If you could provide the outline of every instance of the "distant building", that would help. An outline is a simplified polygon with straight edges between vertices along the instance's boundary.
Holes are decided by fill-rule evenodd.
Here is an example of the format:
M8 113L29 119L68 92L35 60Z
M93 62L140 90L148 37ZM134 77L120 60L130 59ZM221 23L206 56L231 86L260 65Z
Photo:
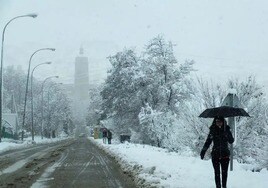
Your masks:
M86 115L89 102L89 76L88 67L89 69L88 57L86 57L85 58L83 49L81 46L79 56L78 55L75 59L75 66L73 94L73 113L75 117L76 118L80 120L85 120Z
M75 70L74 81L75 97L80 100L84 100L88 99L89 81L88 62L88 57L85 57L83 53L83 49L81 46L79 56L78 55L75 59Z
M87 113L88 112L89 102L90 97L89 94L89 90L96 87L98 85L104 81L104 75L98 73L102 71L102 72L106 72L106 68L103 68L101 63L97 63L99 59L94 59L90 58L91 62L89 64L89 59L84 54L84 50L81 46L79 53L79 54L75 59L74 81L72 85L72 83L67 84L63 84L62 87L67 95L72 101L72 110L74 117L80 120L84 121Z

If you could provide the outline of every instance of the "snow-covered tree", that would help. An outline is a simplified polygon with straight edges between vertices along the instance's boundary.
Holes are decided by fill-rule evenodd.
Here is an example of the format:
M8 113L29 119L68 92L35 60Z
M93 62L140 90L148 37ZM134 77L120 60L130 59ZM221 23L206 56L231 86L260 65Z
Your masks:
M4 104L10 103L11 95L13 94L15 98L16 103L18 106L18 108L23 106L25 93L26 85L25 87L26 79L26 75L22 70L20 66L16 67L16 68L13 66L8 66L4 69L3 78L3 87L5 91L3 92L4 98L3 96ZM4 105L4 109L6 106Z
M268 133L267 122L267 100L263 94L262 89L257 83L253 77L249 77L246 81L238 81L238 79L229 80L228 82L219 84L205 81L200 78L195 82L191 76L193 69L193 61L178 62L173 53L172 43L164 40L161 35L152 39L145 48L144 52L139 56L131 49L122 51L109 58L112 67L108 74L107 79L101 92L102 100L102 118L100 118L103 124L108 125L116 132L132 131L132 141L140 142L154 145L178 151L188 148L192 150L195 154L199 154L209 130L212 120L209 118L199 118L200 113L207 108L217 107L221 105L230 88L236 89L238 98L244 106L251 116L251 118L240 117L236 118L237 128L237 139L235 147L235 157L244 162L248 162L251 158L261 166L267 166L267 137Z
M137 93L141 86L142 75L140 75L140 61L139 59L133 50L125 50L109 58L112 67L108 74L104 87L101 93L103 101L102 109L104 114L107 119L112 118L112 122L114 123L113 129L117 130L119 132L129 132L129 129L138 126L138 115L141 105L141 101L138 96Z
M19 118L19 129L21 129L22 120L23 116L24 105L26 86L26 81L27 75L22 71L21 67L14 68L14 66L9 66L4 69L3 80L4 97L3 98L4 103L3 108L5 112L11 112L13 107L12 100L12 94L14 98L18 112ZM54 127L54 131L62 131L58 129L63 129L70 132L73 127L71 127L71 118L70 102L65 93L58 87L52 87L50 93L50 106L51 122ZM47 97L48 91L45 87L44 96L44 104L42 107L41 100L41 82L34 78L33 81L33 94L34 118L34 130L36 135L41 134L41 109L44 108L44 113L45 121L47 121ZM31 91L29 86L28 90L28 94L26 110L25 121L25 126L23 129L30 132L31 130ZM58 126L62 124L65 126Z
M242 162L245 162L257 164L256 168L267 167L267 147L265 143L267 143L268 128L266 112L267 110L267 101L262 91L262 89L257 83L254 77L250 76L244 81L240 81L237 79L231 79L223 85L215 84L212 82L208 82L201 79L198 79L196 87L197 91L195 95L188 105L184 106L182 120L186 126L185 127L187 134L184 135L182 144L188 144L193 151L198 154L203 145L209 130L212 120L211 118L199 118L198 116L204 109L220 106L223 100L227 95L230 88L234 88L237 92L236 94L242 105L250 115L250 118L242 117L236 117L236 143L234 147L235 158Z
M243 162L245 162L253 163L257 164L256 169L258 169L265 166L267 169L268 165L267 157L268 153L267 147L268 137L267 110L267 101L262 90L262 88L256 81L255 77L250 76L244 81L239 81L238 79L230 80L228 84L230 88L231 87L237 90L237 95L242 104L251 116L250 118L241 117L236 118L237 126L237 138L235 148L235 157Z
M102 100L100 93L102 89L101 86L97 86L89 90L89 101L88 112L86 118L87 126L93 127L99 124L99 121L101 117L102 112L101 108Z
M178 63L173 53L172 43L165 41L160 35L150 41L141 57L137 56L134 50L125 50L109 58L112 68L109 73L103 89L101 93L103 100L103 105L102 109L104 113L106 121L114 124L114 128L122 132L126 131L136 135L136 139L145 143L154 144L160 146L168 145L168 138L176 123L174 121L177 117L179 111L179 106L192 95L191 83L187 77L193 69L193 61L186 61L181 64ZM143 114L142 109L151 108L154 115ZM138 118L147 115L150 117L142 121ZM153 134L157 136L148 136Z
M143 99L144 103L151 108L153 113L148 115L150 117L148 122L142 121L140 125L143 129L151 130L155 136L148 138L151 139L150 144L154 144L160 147L169 147L170 135L174 133L174 127L178 127L176 119L179 118L180 106L192 96L193 91L188 77L193 68L194 61L186 61L180 65L173 53L172 42L166 42L162 36L158 36L150 41L146 48L144 55L143 66L143 74L146 75L145 80L145 87L143 96L145 96ZM147 139L149 132L142 131L143 137ZM140 116L144 116L141 110ZM145 107L145 109L149 107Z
M61 85L56 84L52 82L47 84L47 87L44 88L44 97L43 106L41 106L41 100L36 100L35 115L36 119L36 132L40 134L41 130L41 111L43 107L43 111L44 123L45 136L50 137L54 137L61 133L63 130L66 134L70 134L73 130L73 128L70 122L70 119L72 119L71 112L70 101L64 91L62 90Z
M181 142L184 146L187 146L198 155L203 145L207 135L209 131L209 128L212 122L212 118L202 118L198 117L202 111L206 109L220 106L224 99L227 94L227 88L223 86L215 83L211 81L206 81L201 78L197 78L193 84L195 87L195 91L190 100L181 107L181 118L180 122L184 129L183 138Z

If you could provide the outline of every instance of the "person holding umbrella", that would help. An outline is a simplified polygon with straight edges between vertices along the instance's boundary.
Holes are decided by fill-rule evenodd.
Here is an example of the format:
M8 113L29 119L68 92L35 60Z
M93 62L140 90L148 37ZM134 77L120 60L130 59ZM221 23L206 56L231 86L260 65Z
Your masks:
M210 130L208 136L200 154L201 159L203 160L206 152L212 142L213 142L213 146L211 154L212 158L212 162L214 169L216 188L221 188L221 184L220 169L221 167L222 181L222 188L226 188L228 171L230 153L228 145L228 143L231 144L235 141L230 130L230 128L227 124L225 119L221 116L219 116L214 118L212 125L210 126Z
M211 156L212 154L212 163L214 168L216 188L221 188L220 167L222 172L222 188L226 188L228 169L230 158L230 151L228 145L229 142L231 144L235 141L230 130L230 127L228 126L224 117L228 118L233 117L239 116L250 117L248 113L244 109L230 106L219 106L221 107L209 108L207 109L200 114L199 117L206 118L214 118L212 125L211 125L209 133L206 141L200 154L201 159L203 159L206 152L213 140L213 146Z

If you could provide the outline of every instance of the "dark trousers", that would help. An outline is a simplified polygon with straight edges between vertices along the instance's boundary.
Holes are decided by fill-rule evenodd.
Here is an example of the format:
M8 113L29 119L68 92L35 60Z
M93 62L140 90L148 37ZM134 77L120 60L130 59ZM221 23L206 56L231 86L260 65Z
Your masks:
M220 174L222 174L222 187L225 188L227 183L228 168L229 162L229 158L220 158L222 159L216 158L212 158L212 162L214 169L215 178L216 188L221 188L221 181ZM223 173L220 173L220 169L221 167L221 172Z

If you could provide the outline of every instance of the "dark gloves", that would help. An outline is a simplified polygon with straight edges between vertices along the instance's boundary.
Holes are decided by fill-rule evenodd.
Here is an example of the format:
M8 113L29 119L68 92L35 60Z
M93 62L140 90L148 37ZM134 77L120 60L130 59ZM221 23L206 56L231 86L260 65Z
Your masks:
M205 150L202 150L200 154L201 159L203 160L206 152Z

